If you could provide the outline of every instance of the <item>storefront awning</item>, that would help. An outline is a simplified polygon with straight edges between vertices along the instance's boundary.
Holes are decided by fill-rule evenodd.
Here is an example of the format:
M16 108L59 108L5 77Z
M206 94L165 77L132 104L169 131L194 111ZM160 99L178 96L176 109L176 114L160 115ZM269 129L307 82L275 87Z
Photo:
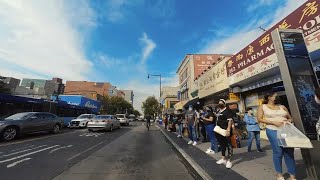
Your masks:
M188 102L186 101L181 101L179 102L174 105L175 110L178 110L183 109L184 105Z

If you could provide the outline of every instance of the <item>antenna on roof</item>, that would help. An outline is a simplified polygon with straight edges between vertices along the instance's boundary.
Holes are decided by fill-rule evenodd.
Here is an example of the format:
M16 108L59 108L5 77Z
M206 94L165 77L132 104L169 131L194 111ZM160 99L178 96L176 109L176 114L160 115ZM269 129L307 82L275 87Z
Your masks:
M267 30L260 26L259 28L264 31L266 32Z

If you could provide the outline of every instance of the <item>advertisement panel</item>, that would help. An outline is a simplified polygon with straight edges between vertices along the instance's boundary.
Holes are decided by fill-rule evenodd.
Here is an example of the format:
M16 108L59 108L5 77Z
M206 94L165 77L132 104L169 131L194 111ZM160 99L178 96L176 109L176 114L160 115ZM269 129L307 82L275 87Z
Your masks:
M279 28L285 29L290 28L299 29L303 30L308 50L311 52L320 51L320 19L319 0L312 0L308 1L296 10L267 31L261 36L239 52L232 57L230 59L226 64L228 77L234 77L232 84L240 81L246 79L241 77L246 75L247 78L261 72L257 71L254 73L252 73L254 69L259 67L262 63L265 64L270 61L273 66L278 66L277 61L278 63L277 57L274 55L275 53L273 42L271 38L271 33L274 29Z
M216 63L220 57L220 55L214 54L196 54L198 55L193 55L194 69L194 75L195 79L206 69L214 63Z
M220 62L216 65L214 66L202 76L199 79L199 98L202 98L212 94L229 88L228 78L227 76L225 63L230 59L228 58L226 58Z
M96 113L99 112L101 103L98 101L93 100L85 97L84 96L70 95L60 95L59 98L62 101L64 101L71 105L79 106L84 107L86 107L92 109L92 111Z

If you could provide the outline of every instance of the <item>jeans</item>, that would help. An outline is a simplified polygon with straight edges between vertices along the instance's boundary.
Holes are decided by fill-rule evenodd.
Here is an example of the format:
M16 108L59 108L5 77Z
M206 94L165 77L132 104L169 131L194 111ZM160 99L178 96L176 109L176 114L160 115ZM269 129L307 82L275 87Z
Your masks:
M251 131L247 132L249 133L248 148L248 151L251 151L251 148L254 137L256 141L256 146L258 150L261 150L260 139L260 131Z
M192 125L194 124L188 124L189 134L189 139L192 141L197 141L196 127L194 126Z
M213 130L215 126L215 124L208 124L210 125L205 125L205 128L209 138L210 138L211 146L211 150L216 151L214 152L218 152L218 144L217 140L215 136L215 134Z
M179 131L178 132L180 136L183 136L183 124L181 123L182 124L178 124L178 129Z
M266 131L267 135L272 147L273 153L273 160L275 169L277 173L282 174L282 162L283 156L289 173L291 175L295 175L296 173L295 161L294 156L294 148L284 148L278 145L277 135L277 131L276 130L272 130L267 128Z

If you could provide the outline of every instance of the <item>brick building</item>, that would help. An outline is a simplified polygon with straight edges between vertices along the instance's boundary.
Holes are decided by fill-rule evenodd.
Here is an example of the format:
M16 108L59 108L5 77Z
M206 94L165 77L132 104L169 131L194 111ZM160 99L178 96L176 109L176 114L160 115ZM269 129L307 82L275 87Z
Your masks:
M109 91L112 85L110 83L106 82L96 82L78 81L67 81L65 87L64 94L67 95L82 95L88 98L99 100L101 96L109 95Z

